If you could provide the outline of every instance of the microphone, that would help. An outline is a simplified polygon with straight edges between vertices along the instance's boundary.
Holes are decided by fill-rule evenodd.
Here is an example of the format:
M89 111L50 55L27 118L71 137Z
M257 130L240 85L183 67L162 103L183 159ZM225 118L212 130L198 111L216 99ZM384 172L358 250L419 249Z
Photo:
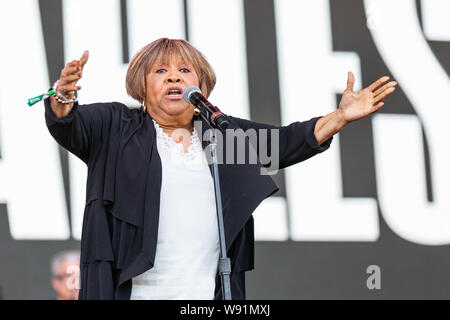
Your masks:
M183 97L186 102L195 106L209 113L210 122L220 129L224 129L228 128L229 124L228 120L226 118L218 108L214 106L202 95L201 91L198 87L194 86L189 86L184 89L183 93Z

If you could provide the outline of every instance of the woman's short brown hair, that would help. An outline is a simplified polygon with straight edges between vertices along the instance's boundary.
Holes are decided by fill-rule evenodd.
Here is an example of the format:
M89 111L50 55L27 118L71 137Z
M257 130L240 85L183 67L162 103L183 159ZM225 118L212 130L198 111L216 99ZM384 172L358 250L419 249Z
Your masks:
M187 41L180 39L175 39L161 38L148 44L135 54L130 63L127 71L126 80L126 89L128 94L133 98L141 103L145 97L145 93L146 77L155 62L160 61L163 63L168 63L171 57L179 57L192 65L199 78L199 86L205 96L208 97L215 86L216 77L213 69L200 51L195 48Z

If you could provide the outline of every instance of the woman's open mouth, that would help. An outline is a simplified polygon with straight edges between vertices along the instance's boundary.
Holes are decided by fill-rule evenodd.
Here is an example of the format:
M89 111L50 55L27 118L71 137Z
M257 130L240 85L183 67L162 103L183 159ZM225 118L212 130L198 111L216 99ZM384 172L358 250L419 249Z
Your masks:
M183 89L180 87L172 86L174 87L169 87L166 91L165 97L168 99L172 100L176 100L183 99L182 93L183 95Z

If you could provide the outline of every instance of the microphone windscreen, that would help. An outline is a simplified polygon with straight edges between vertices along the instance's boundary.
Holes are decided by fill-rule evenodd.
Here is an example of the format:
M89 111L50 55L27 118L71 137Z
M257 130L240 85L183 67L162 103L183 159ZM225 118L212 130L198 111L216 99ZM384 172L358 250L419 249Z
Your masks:
M183 97L186 102L190 104L193 103L190 100L190 95L194 92L199 92L201 95L201 91L198 87L194 86L187 86L183 91Z

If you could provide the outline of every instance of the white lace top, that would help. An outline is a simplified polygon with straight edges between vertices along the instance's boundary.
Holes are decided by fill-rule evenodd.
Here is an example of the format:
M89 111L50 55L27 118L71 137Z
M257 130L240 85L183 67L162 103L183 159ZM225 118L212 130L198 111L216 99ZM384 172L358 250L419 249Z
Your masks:
M215 280L219 256L219 240L213 181L202 147L194 127L189 148L185 154L181 143L177 143L160 128L157 123L153 120L157 133L157 148L162 162L162 177L158 237L154 267L132 279L132 287L131 300L142 299L197 299L210 300L214 299Z

